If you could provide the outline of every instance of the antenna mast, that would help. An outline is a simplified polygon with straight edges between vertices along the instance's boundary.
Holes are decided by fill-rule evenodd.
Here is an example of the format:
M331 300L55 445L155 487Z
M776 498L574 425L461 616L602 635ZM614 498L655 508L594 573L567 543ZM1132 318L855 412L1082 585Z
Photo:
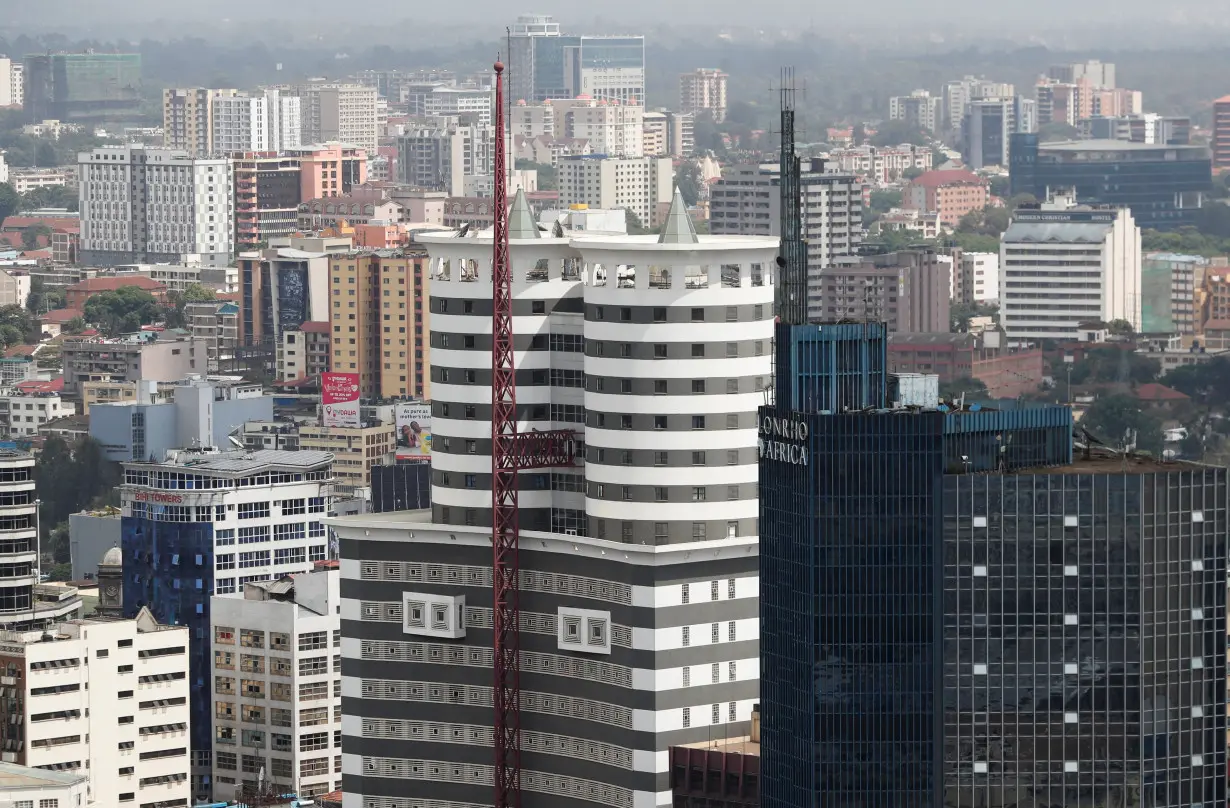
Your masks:
M778 265L780 270L777 292L777 306L780 322L789 325L799 325L807 323L807 254L802 232L801 188L801 163L795 148L795 93L794 68L783 68L781 73L780 102L781 143L779 164L781 223L781 241Z
M492 480L493 606L494 808L521 808L520 684L519 679L519 535L517 471L524 469L573 465L575 444L572 430L519 432L516 399L514 337L512 308L513 276L509 258L505 117L503 82L504 63L495 62L494 188L492 362Z

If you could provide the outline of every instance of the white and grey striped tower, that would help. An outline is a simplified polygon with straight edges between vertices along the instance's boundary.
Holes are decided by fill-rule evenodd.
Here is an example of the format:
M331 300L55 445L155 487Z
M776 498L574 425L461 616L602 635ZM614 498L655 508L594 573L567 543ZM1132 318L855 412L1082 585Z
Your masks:
M520 194L509 217L520 429L576 429L585 457L576 468L521 474L521 603L522 789L528 802L549 808L591 804L616 808L670 806L668 748L675 745L744 734L759 691L756 413L771 371L773 237L697 236L678 194L659 237L540 231ZM343 775L345 808L479 808L492 802L492 565L490 505L491 237L490 233L424 236L432 259L433 511L343 518L332 522L341 539L343 614Z

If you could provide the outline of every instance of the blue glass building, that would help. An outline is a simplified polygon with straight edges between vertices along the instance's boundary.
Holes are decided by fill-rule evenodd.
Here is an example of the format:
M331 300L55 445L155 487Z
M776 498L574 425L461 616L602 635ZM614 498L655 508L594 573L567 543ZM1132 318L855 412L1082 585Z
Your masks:
M767 808L939 808L943 806L1222 806L1226 798L1226 470L1073 450L1070 412L1058 407L960 412L887 410L829 415L792 409L786 402L760 410L762 804Z
M1113 140L1066 141L1039 144L1037 134L1012 134L1011 140L1010 175L1011 194L1029 193L1041 200L1047 199L1048 192L1075 189L1077 202L1128 207L1141 229L1170 229L1194 225L1197 212L1212 187L1211 156L1204 146L1150 144Z

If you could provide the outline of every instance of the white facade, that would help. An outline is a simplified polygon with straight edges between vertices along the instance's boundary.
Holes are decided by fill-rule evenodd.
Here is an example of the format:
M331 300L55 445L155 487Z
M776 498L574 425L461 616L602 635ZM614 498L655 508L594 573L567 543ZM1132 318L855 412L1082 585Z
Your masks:
M554 106L549 102L538 104L529 104L520 101L509 110L510 126L510 132L514 138L519 136L531 139L539 137L556 137L556 111Z
M24 393L15 388L7 391L3 397L6 401L0 401L0 415L8 414L7 437L11 439L32 437L38 434L38 428L48 421L76 413L76 408L73 403L65 401L56 393ZM0 418L0 428L4 425Z
M1128 209L1071 207L1063 203L1042 205L1042 211L1019 211L1001 239L1000 260L1001 320L1009 340L1017 343L1040 339L1078 340L1082 322L1126 320L1138 331L1141 327L1141 287L1142 269L1141 232Z
M7 183L9 180L9 168L4 158L4 152L0 149L0 183Z
M301 97L284 94L275 88L258 95L242 95L212 99L213 150L215 154L224 155L231 152L256 151L280 151L301 146Z
M24 194L36 188L52 186L61 186L68 185L74 181L75 177L71 169L45 168L27 168L10 170L8 181L17 193Z
M942 98L932 97L928 90L916 90L907 96L894 96L890 98L889 115L890 120L900 120L905 121L928 131L936 132L942 120Z
M724 121L727 113L727 91L728 75L719 70L700 68L692 72L680 75L680 111L687 113L707 112L717 124Z
M332 499L332 454L312 451L287 452L277 451L208 453L181 451L166 463L126 463L121 499L123 515L154 521L211 521L214 526L215 595L237 595L246 583L311 569L314 563L328 558L327 536L322 521ZM184 476L194 478L193 492L170 495L173 505L158 504L168 498L157 491L170 488L179 489L178 481Z
M622 104L584 98L568 100L559 100L551 102L555 117L553 128L556 136L588 140L594 154L603 154L614 157L639 157L645 154L644 145L644 107L638 104Z
M905 171L912 168L925 172L931 170L933 165L933 154L929 147L902 144L904 145L887 147L861 146L831 150L828 156L840 172L858 175L873 183L882 184L899 180Z
M601 209L623 208L631 210L646 227L655 227L658 205L670 202L673 179L673 166L670 157L613 158L595 154L591 156L562 158L558 166L558 181L561 206L582 204Z
M0 56L0 108L22 106L23 100L23 66L20 60L15 60L5 56Z
M1000 292L1000 270L998 253L978 253L961 253L959 266L954 266L951 275L953 280L952 299L960 303L990 303L998 300Z
M301 798L318 796L341 788L341 774L334 757L341 755L341 674L339 573L335 568L299 573L278 581L247 584L241 598L213 597L211 602L212 672L214 748L213 775L215 799L238 799L244 781L255 781L255 774L244 769L244 755L265 759L266 777L282 792L294 792ZM257 727L244 720L249 704L269 712L269 728Z
M1010 98L1015 96L1015 87L1011 84L1001 83L971 76L967 76L960 80L949 82L945 85L943 96L943 118L948 128L960 132L969 102L991 98Z
M301 143L338 142L366 149L370 153L376 153L379 137L378 92L376 88L351 84L312 83L291 88L285 93L300 97Z
M0 633L0 662L9 687L15 687L24 710L11 716L0 731L6 737L4 759L89 777L82 805L190 805L188 737L189 719L188 628L159 625L144 609L135 620L80 620L49 627L46 631Z
M184 151L136 146L110 146L79 154L79 191L81 223L81 262L88 265L112 266L117 264L174 261L184 254L198 254L206 266L226 266L231 263L233 221L232 184L229 160L222 158L192 158Z
M479 124L485 127L490 127L492 120L492 112L494 101L494 91L490 88L465 88L445 86L437 86L424 96L424 114L435 117L464 115L475 116Z

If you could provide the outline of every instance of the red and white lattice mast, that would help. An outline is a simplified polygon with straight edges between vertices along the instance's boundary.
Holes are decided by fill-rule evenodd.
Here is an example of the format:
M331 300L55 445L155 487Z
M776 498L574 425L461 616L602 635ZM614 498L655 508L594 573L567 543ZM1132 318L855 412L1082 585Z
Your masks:
M513 275L509 258L503 62L495 62L495 118L493 272L492 417L493 615L494 679L494 808L521 808L520 688L518 470L571 465L575 446L572 431L519 432L516 403L515 354L512 311Z

